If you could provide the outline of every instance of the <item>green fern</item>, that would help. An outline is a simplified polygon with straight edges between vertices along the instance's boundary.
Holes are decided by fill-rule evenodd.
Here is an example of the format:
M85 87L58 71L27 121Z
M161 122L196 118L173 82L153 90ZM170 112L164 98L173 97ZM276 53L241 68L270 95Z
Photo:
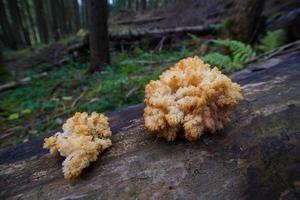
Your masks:
M223 40L219 39L218 40L214 40L212 41L216 44L227 46L230 51L233 62L240 63L242 64L246 62L255 56L255 52L252 49L250 45L247 45L239 41L227 39Z
M213 40L214 43L218 45L222 45L227 47L230 51L230 55L225 55L218 53L215 52L207 54L206 56L202 57L203 61L208 63L214 66L218 66L218 67L223 69L227 72L235 71L242 68L243 64L255 56L255 53L250 46L238 41L227 39L223 40L219 39L217 40Z
M282 45L283 45L286 40L286 34L284 30L280 29L279 30L273 31L268 31L265 37L262 38L261 43L258 47L260 51L264 52L264 53L272 50Z
M210 53L202 57L202 60L207 63L208 63L213 66L216 66L220 68L226 69L226 67L228 67L232 61L230 57L229 56L214 52L212 53Z

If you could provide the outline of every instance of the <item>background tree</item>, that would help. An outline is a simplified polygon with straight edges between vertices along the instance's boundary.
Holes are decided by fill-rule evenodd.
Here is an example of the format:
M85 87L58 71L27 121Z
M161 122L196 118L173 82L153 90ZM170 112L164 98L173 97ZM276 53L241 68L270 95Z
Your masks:
M105 64L109 64L110 59L109 58L108 28L107 23L108 12L107 8L107 4L106 0L89 0L88 2L89 24L90 38L89 36L90 44L90 70L91 72L95 71L100 70L104 67Z
M145 0L141 0L141 8L144 12L147 8L147 1Z
M5 7L4 0L0 0L0 21L1 31L3 35L2 36L2 40L6 46L11 48L13 49L17 49L18 45L18 41L14 38L15 34L12 32L12 28L9 22Z
M12 20L13 30L10 34L14 34L14 39L16 40L20 47L23 47L27 45L30 45L30 38L29 40L28 34L23 26L19 8L16 0L11 0L7 1L8 6L11 20Z
M231 21L230 26L228 29L229 33L227 34L226 35L234 39L248 43L252 42L255 36L255 34L259 28L261 16L261 14L263 10L265 2L265 0L245 0L241 1L239 0L235 0L234 2L234 6L231 12L232 14L230 18Z
M43 3L45 1L39 0L34 0L35 11L36 13L36 18L37 26L38 28L41 41L45 43L48 43L49 40L48 29L46 17L45 11Z

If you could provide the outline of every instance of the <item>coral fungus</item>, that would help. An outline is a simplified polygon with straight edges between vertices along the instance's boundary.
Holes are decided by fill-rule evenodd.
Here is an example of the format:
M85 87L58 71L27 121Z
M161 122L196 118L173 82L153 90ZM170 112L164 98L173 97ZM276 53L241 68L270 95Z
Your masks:
M145 126L150 132L155 134L159 137L164 137L168 141L173 141L179 134L191 141L196 140L206 131L213 133L223 128L224 124L229 121L228 113L242 98L240 85L232 82L231 79L221 73L216 67L211 69L209 64L205 64L202 60L197 57L183 59L172 67L161 74L160 80L152 81L146 85L145 92L145 100L146 106L144 110L144 118Z
M55 135L45 139L44 148L49 149L51 154L56 154L59 152L61 156L65 156L66 158L63 163L63 172L66 179L74 178L80 174L84 168L88 167L90 163L96 160L99 153L103 151L112 145L111 139L111 133L108 122L108 118L102 114L99 114L94 112L89 116L86 112L81 113L77 112L73 117L69 118L63 126L63 133L59 132L55 134Z

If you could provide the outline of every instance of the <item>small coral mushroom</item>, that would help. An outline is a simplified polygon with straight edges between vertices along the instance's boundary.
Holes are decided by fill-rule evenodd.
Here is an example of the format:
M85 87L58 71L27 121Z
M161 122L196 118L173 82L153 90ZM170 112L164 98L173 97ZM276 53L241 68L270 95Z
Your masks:
M63 163L63 168L64 178L69 179L78 176L84 168L88 167L90 163L96 160L99 153L103 151L112 145L111 139L111 133L108 122L108 118L104 115L93 112L89 117L87 113L81 113L77 112L73 117L69 118L63 126L63 133L58 132L53 136L45 139L44 148L49 149L51 154L56 154L59 152L61 156L65 156L66 158Z
M155 134L159 137L164 137L168 141L172 141L176 138L178 134L183 136L190 141L196 140L202 135L204 131L209 131L213 133L223 128L224 124L229 121L228 113L242 98L240 86L232 81L228 77L224 75L216 68L211 69L210 65L206 64L197 57L192 58L187 58L180 61L172 67L160 75L160 80L152 81L146 85L145 92L145 100L146 106L144 110L144 119L146 128L151 132Z

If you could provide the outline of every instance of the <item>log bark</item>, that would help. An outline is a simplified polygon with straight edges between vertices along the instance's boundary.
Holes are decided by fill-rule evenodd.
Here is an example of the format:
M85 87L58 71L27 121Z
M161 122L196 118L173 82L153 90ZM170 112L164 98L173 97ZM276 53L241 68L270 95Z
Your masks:
M190 33L195 33L203 35L212 33L215 29L215 25L200 25L198 26L187 26L171 28L163 29L158 29L141 31L137 31L122 33L111 33L110 35L110 39L113 40L133 40L137 38L146 37L160 37L165 36L169 34L173 34Z
M299 183L300 179L300 89L300 50L261 62L252 64L245 69L232 75L232 79L242 85L243 92L245 99L234 111L231 115L232 122L225 127L226 128L213 136L208 133L197 142L190 142L183 140L178 140L173 143L168 143L148 133L144 128L142 116L144 104L140 104L117 112L109 113L110 119L110 124L113 134L113 146L102 154L90 167L86 168L79 178L71 181L64 180L61 169L62 158L50 157L47 151L42 149L43 138L0 151L0 199L152 199L289 199L299 199L300 191Z

